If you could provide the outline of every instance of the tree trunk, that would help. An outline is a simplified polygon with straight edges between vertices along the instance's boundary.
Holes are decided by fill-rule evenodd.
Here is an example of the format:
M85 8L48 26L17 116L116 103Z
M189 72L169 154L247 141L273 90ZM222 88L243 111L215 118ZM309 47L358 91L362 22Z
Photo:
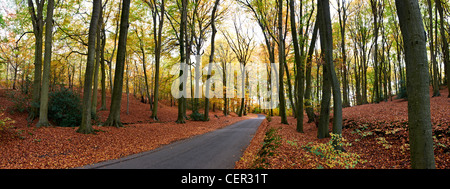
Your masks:
M436 57L434 49L433 25L433 21L432 6L431 0L427 0L428 10L430 23L429 24L429 30L428 32L429 36L430 56L433 72L431 72L433 77L432 81L433 93L433 97L438 96L440 96L439 85L439 80L438 78L439 74L437 71L437 64Z
M180 73L179 77L184 77L182 74L187 75L187 73L183 73L185 64L186 64L185 49L184 41L185 33L185 29L187 20L187 0L182 0L182 7L181 16L179 41L180 47ZM178 100L178 115L176 123L181 123L179 124L185 123L184 108L184 96L182 95ZM179 86L180 91L186 91L186 85L184 81L180 78L181 82L180 83L180 88Z
M154 99L153 103L154 103L151 117L155 120L158 120L157 113L158 109L159 83L159 77L160 73L159 72L160 66L160 62L162 43L162 30L164 19L164 9L165 5L164 0L162 0L161 3L159 17L159 26L157 36L156 33L156 15L153 15L154 17L154 29L155 47L155 78ZM156 1L155 2L155 12L154 14L157 12Z
M42 79L42 84L40 100L40 112L39 121L36 126L38 127L43 126L49 126L48 116L49 86L50 72L52 49L52 40L53 18L54 0L48 0L46 20L45 33L45 46L44 63Z
M215 38L217 31L215 24L216 14L217 9L220 2L220 0L216 0L212 11L211 18L211 26L212 30L211 39L211 46L208 69L208 74L206 82L206 92L209 93L210 83L209 79L211 76L212 63L214 62L215 41ZM203 121L208 121L209 119L209 97L206 96L206 93L205 96L205 108ZM217 74L219 73L214 73ZM217 90L219 89L214 89Z
M297 69L296 77L298 81L297 84L297 88L298 92L297 93L298 97L296 103L297 109L296 107L297 126L296 128L297 132L303 133L303 110L304 78L304 62L301 60L300 55L300 51L297 37L297 33L295 19L295 15L294 0L290 0L289 2L290 12L291 26L292 38L294 47L295 61ZM292 102L292 97L291 100Z
M28 6L29 10L32 20L33 28L33 32L36 40L35 45L35 49L34 62L35 66L34 71L34 78L33 85L32 100L31 107L28 119L28 122L32 122L38 115L39 106L40 100L41 78L42 72L42 62L43 30L44 25L43 14L44 0L37 1L37 10L36 8L37 14L35 13L34 5L32 0L28 0Z
M122 11L120 25L119 37L117 55L116 62L116 66L114 80L114 85L112 94L110 112L108 118L104 124L104 126L110 126L121 127L123 126L120 120L120 111L122 95L123 85L123 80L124 70L126 55L126 48L128 28L129 26L128 22L130 6L130 0L123 0L122 7Z
M83 99L82 104L83 102L82 120L81 125L78 129L77 132L85 134L89 134L94 132L91 123L91 103L92 81L92 77L94 69L95 56L96 46L96 36L101 6L101 0L93 0L93 8L91 20L89 29L88 44L88 54L86 68L84 86Z
M435 168L435 163L433 147L432 131L430 113L429 79L425 32L419 5L418 0L395 0L396 4L397 12L403 37L405 51L408 99L408 120L411 161L412 168L420 169L431 168Z
M320 21L322 22L320 26L323 26L319 29L321 36L321 46L324 52L324 59L327 66L327 71L329 75L329 79L331 80L331 84L333 93L334 110L333 125L333 134L342 134L342 102L340 89L340 85L336 75L334 66L333 61L333 43L331 21L330 15L329 2L328 0L322 0L322 16Z
M278 0L278 31L279 37L278 35L279 43L278 51L279 53L279 112L281 119L281 123L284 124L288 124L287 120L286 111L286 102L284 92L284 86L283 82L284 74L284 70L285 52L284 54L285 48L283 30L283 0Z
M378 62L378 30L378 0L371 0L370 3L372 8L373 20L374 42L375 40L374 49L374 56L373 60L374 64L374 101L375 103L379 103L380 98L379 79L380 79L378 73L379 75Z
M443 9L441 0L436 0L436 5L438 9L440 18L440 26L441 40L443 44L442 48L443 53L445 70L447 81L447 88L449 92L448 98L450 98L450 57L449 47L445 33L446 33L444 25L445 20L444 19Z
M101 54L100 52L101 58L100 62L101 68L101 105L100 110L106 110L106 74L105 59L104 54L106 43L106 35L104 26L102 20L101 29ZM100 17L103 18L103 17L104 16Z
M101 59L100 60L101 48L101 38L100 33L102 25L102 8L100 8L100 11L98 24L96 34L97 35L96 40L96 51L94 73L93 91L91 108L92 116L94 116L94 120L95 119L97 111L98 93L98 79L100 63Z
M314 122L315 118L314 111L312 103L312 95L311 90L312 92L311 81L312 60L312 55L313 55L317 38L318 29L319 25L318 24L316 20L316 22L313 31L312 37L308 51L308 55L306 63L306 79L305 98L305 108L308 118L308 123Z

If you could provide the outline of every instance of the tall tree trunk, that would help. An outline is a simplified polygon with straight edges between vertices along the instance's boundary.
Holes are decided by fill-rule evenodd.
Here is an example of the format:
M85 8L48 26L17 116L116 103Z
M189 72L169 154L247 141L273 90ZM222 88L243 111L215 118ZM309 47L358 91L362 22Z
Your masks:
M206 93L209 93L210 83L209 79L210 81L211 74L212 64L214 61L215 42L215 38L217 31L215 24L216 14L217 9L220 2L220 0L216 0L212 11L211 18L211 26L212 30L211 41L211 46L208 69L208 73L206 83ZM207 121L209 120L209 97L205 95L205 108L203 121ZM217 74L219 73L214 73Z
M446 33L444 25L445 20L444 19L443 9L441 0L436 0L436 5L438 9L439 13L440 22L440 26L441 40L443 44L442 48L443 53L445 70L447 81L447 88L449 93L448 98L450 98L450 56L449 47L445 33Z
M343 80L343 106L345 107L349 107L350 105L348 90L347 69L347 57L345 47L345 35L347 16L347 9L345 1L344 2L343 0L341 5L341 0L338 0L338 6L339 22L341 38L341 47L342 61L343 67L342 65L343 71L343 76L342 74Z
M128 28L129 26L128 22L130 6L130 0L123 0L119 36L117 55L116 62L116 67L114 79L114 85L112 94L110 112L108 118L104 124L104 126L110 126L121 127L123 126L120 120L120 111L122 95L123 85L124 66L126 57L126 48Z
M314 52L316 42L317 38L318 30L319 24L318 26L317 20L314 26L312 37L308 51L308 53L306 63L306 78L305 99L305 108L308 118L308 123L314 122L315 118L314 111L312 103L312 93L311 80L312 60L312 56Z
M324 63L325 50L326 46L323 42L324 35L322 31L324 27L324 19L322 19L323 15L323 0L318 0L318 5L317 24L319 24L320 38L320 42L322 50L320 56L323 67L322 76L322 96L320 108L320 115L318 125L317 137L320 139L329 137L329 115L330 111L331 91L331 83L329 73L328 65ZM317 69L318 73L320 71ZM328 1L325 2L328 3Z
M374 41L374 56L373 60L374 64L374 101L375 103L379 103L380 99L379 78L378 57L378 35L379 31L378 24L378 0L371 0L370 3L372 8L373 20Z
M91 108L92 116L94 116L94 120L95 119L97 111L98 93L98 80L99 70L101 58L100 59L101 53L101 29L103 21L102 16L102 8L100 8L100 11L98 24L96 34L97 35L96 40L96 54L94 72L94 76L92 101Z
M296 102L296 106L297 106L296 110L297 116L296 114L297 120L297 126L296 128L297 132L303 133L303 107L304 85L304 62L301 60L300 55L300 51L297 37L297 33L295 19L295 13L294 0L290 0L289 3L290 10L291 28L292 37L294 48L295 61L297 69L296 77L298 81L297 84L297 91L298 99ZM292 97L291 100L292 102Z
M333 61L333 46L332 41L333 43L331 20L330 15L329 0L323 0L322 17L321 22L324 22L320 25L323 26L319 29L321 36L321 44L322 48L325 48L324 51L325 62L328 67L327 68L330 75L331 84L333 93L333 117L333 134L342 134L342 103L340 87L339 81L336 75L334 66Z
M100 110L106 110L106 74L105 59L104 54L106 43L106 34L103 22L101 25L101 50L100 55L101 75L101 105ZM102 17L103 19L103 16Z
M155 49L155 80L154 97L153 95L154 100L153 103L154 103L151 117L155 120L158 120L157 113L158 109L159 87L159 78L160 72L159 74L160 64L161 53L162 43L162 32L164 19L165 9L164 11L165 5L164 0L161 1L159 16L159 23L158 30L157 32L156 29L156 15L154 15L154 36L156 44ZM156 0L155 3L155 13L153 14L157 14L158 11L156 5Z
M38 127L43 126L49 126L48 117L48 106L49 96L48 98L49 92L50 72L52 49L52 40L53 18L54 0L48 0L46 20L45 33L45 44L44 63L42 79L42 84L40 100L40 112L39 121L36 126Z
M284 74L284 70L285 52L284 54L285 49L283 26L283 0L278 0L278 30L279 46L278 50L279 54L279 112L281 119L281 123L284 124L288 124L287 120L286 111L286 102L284 92L284 86L283 82Z
M92 79L94 68L96 45L96 35L98 27L98 22L100 14L101 8L101 0L93 0L93 8L91 20L89 29L88 44L88 54L86 68L84 86L83 99L82 104L83 102L82 119L81 125L78 129L77 132L85 134L89 134L94 132L91 123L91 105Z
M438 78L439 74L437 70L437 64L435 52L434 50L433 23L432 5L431 0L427 0L428 10L430 23L429 24L429 30L428 32L429 36L430 56L432 66L433 70L433 77L432 81L433 93L433 97L438 96L440 96L439 85L439 80Z
M184 71L184 67L186 63L185 51L185 47L184 43L185 33L187 18L187 0L182 0L182 6L181 17L179 38L180 50L180 77L184 77L183 74L187 76L187 73L183 73ZM185 98L182 94L181 96L178 100L178 115L176 123L185 123L184 106L184 102ZM182 91L186 91L186 85L182 78L180 78L180 85L179 90Z
M429 79L425 32L419 5L418 0L395 0L396 4L397 12L403 37L406 59L406 65L408 100L408 120L411 162L412 168L424 169L425 168L435 168L435 161L434 157L431 121L430 112Z
M33 85L32 100L31 109L28 118L28 122L32 122L38 115L40 99L41 82L42 68L42 61L43 31L44 25L43 14L44 0L37 0L36 4L37 8L35 12L33 1L32 0L28 0L28 6L29 12L31 16L33 28L33 32L36 40L35 44L35 48L34 63L35 64L34 71L34 78Z

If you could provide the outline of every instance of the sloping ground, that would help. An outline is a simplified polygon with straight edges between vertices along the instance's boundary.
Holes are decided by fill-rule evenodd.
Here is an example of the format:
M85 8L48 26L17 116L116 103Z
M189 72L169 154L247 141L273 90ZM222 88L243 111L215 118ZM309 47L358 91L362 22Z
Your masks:
M159 120L158 122L150 118L151 112L149 109L149 104L144 104L134 97L130 96L129 110L129 115L126 114L126 94L122 99L122 103L121 120L125 123L125 127L121 128L93 126L97 133L88 135L76 133L77 127L50 127L38 128L34 127L36 120L29 127L26 120L28 113L14 113L12 114L8 111L1 111L5 114L0 118L8 117L14 120L13 128L7 130L0 133L0 169L71 168L78 167L103 161L118 158L136 153L152 150L162 145L168 144L172 142L208 132L251 117L256 117L256 115L251 114L246 117L238 117L234 115L225 117L220 111L210 112L210 121L206 122L198 121L191 121L187 120L185 124L176 124L175 122L177 115L177 107L171 107L160 103L158 112ZM0 108L3 110L14 105L9 99L5 97L5 90L0 90ZM100 111L98 114L101 121L106 120L109 111ZM111 99L107 98L108 110Z
M347 158L353 162L334 162L326 158L328 154L322 154L318 151L307 150L314 145L325 147L331 139L317 139L317 129L314 123L306 123L307 119L305 119L304 126L304 133L299 133L295 131L296 125L296 121L293 117L288 117L289 125L280 124L280 117L272 117L271 122L265 121L259 129L252 142L245 152L243 157L236 164L236 168L248 168L261 167L260 163L254 163L258 158L261 159L257 154L262 150L265 133L271 128L278 128L277 132L280 137L279 145L275 150L274 155L265 157L265 168L275 169L286 168L304 169L327 168L345 168L345 164L357 163L354 168L375 169L405 169L410 168L410 163L407 114L407 101L393 97L393 101L383 102L376 104L367 104L343 109L343 115L344 123L343 136L351 146L344 147L347 152L342 156L351 154L360 156L357 158ZM450 169L450 98L447 98L448 94L447 89L442 89L440 97L432 97L430 101L431 105L431 117L433 125L433 138L434 140L436 167L440 169Z

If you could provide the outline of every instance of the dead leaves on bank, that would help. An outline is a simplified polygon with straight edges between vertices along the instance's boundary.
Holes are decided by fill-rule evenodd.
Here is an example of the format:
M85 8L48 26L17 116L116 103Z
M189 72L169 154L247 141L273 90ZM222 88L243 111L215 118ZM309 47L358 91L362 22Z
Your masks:
M344 127L342 136L352 145L345 147L346 151L357 154L361 159L360 163L356 164L355 168L364 169L407 169L411 167L409 149L408 126L407 101L400 99L393 99L393 101L383 102L376 104L367 104L343 109L343 113ZM296 132L296 121L293 117L288 118L289 125L280 124L280 117L272 117L271 122L264 121L241 160L236 163L236 168L244 169L253 167L252 160L256 159L258 150L262 147L262 141L264 137L264 133L270 128L280 128L278 134L282 137L281 144L278 148L274 156L267 158L268 164L266 168L273 169L282 169L286 168L301 169L345 168L345 166L337 166L331 167L326 164L327 161L321 157L304 149L310 143L318 145L328 143L331 138L321 139L317 139L317 130L314 123L306 123L307 119L304 119L304 133L300 133ZM430 99L434 146L436 168L441 169L446 169L450 168L450 98L447 98L447 89L443 89L440 97L433 97Z
M61 127L48 127L36 128L34 125L28 128L26 120L27 114L11 114L6 111L4 117L9 117L16 121L8 134L0 136L0 169L11 169L72 168L117 158L158 148L162 145L168 144L175 141L184 139L230 125L235 122L255 116L251 115L244 117L230 116L224 117L222 113L218 111L210 113L210 121L206 122L196 121L188 121L184 124L176 124L177 107L172 107L159 103L159 121L157 122L150 118L151 112L149 109L149 104L142 104L138 100L131 97L130 106L130 114L126 115L126 109L122 108L121 116L122 121L127 124L123 128L92 126L96 130L96 134L81 134L75 132L77 128ZM106 120L109 111L100 111L98 114L101 121ZM0 95L0 99L2 108L9 104L4 96ZM126 107L126 97L124 97L122 107Z

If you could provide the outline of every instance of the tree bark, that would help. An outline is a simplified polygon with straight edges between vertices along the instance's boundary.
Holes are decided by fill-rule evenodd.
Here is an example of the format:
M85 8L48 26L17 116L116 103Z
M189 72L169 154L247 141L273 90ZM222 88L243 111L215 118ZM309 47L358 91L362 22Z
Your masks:
M105 59L104 54L106 43L106 34L103 22L102 20L101 25L101 50L100 55L101 75L101 105L100 110L106 110L106 74Z
M206 92L209 92L210 84L209 77L210 79L211 75L212 64L214 61L215 42L215 38L217 31L215 24L216 14L217 9L220 2L220 0L216 0L214 4L213 11L212 9L211 22L212 33L211 38L211 46L208 69L208 74L206 82ZM209 98L208 98L205 93L205 109L203 121L207 121L209 120ZM217 74L219 73L214 73Z
M445 33L446 33L444 25L444 17L442 4L441 0L436 0L436 5L438 9L439 13L440 21L440 26L441 40L443 44L442 49L443 49L444 65L447 81L447 88L449 93L448 98L450 98L450 56L449 47Z
M421 14L419 4L417 0L396 0L397 15L399 19L401 32L402 32L405 51L408 101L408 120L411 162L412 168L419 169L431 169L435 168L435 163L433 147L432 131L430 113L429 78L426 44L426 38Z
M285 52L285 46L283 33L283 10L282 12L283 6L283 0L278 0L278 31L279 37L278 35L279 41L278 47L279 57L279 112L281 119L281 123L284 124L288 124L287 120L286 111L286 102L284 92L284 86L283 82L284 74L284 67L285 55L284 50Z
M89 134L94 132L91 123L91 106L92 80L93 70L95 60L96 42L96 35L98 27L98 22L100 13L101 5L101 0L93 0L93 8L91 20L89 29L88 44L88 54L86 68L84 85L83 94L83 100L82 121L80 126L77 131L78 133Z
M103 20L102 17L102 8L100 8L100 11L98 24L96 34L97 35L96 40L96 50L95 55L96 53L95 59L94 76L93 81L94 79L93 86L93 91L91 108L92 116L96 117L97 110L98 94L98 78L100 65L101 57L100 59L101 53L101 28Z
M311 82L312 60L312 56L314 52L316 42L317 38L319 24L318 26L317 20L316 22L313 31L312 37L308 51L308 56L306 62L306 78L305 99L305 108L308 118L308 123L314 122L315 118L314 111L312 103L312 95L311 90L312 92Z
M49 87L51 59L52 51L52 40L53 18L54 0L48 0L46 20L45 33L45 42L44 63L42 79L42 84L40 100L40 113L39 120L36 126L38 127L43 126L49 126L48 115Z
M157 113L158 109L159 87L159 78L160 72L159 74L160 64L161 53L162 43L162 30L164 19L165 9L164 11L165 5L164 0L162 0L161 3L159 15L159 22L158 31L156 31L156 15L154 15L158 13L156 2L154 2L155 4L155 11L153 16L154 24L154 28L155 48L155 80L154 97L153 95L154 100L153 103L154 103L151 117L155 120L158 120Z
M32 0L28 0L28 4L29 12L31 16L33 28L33 32L36 40L35 44L35 48L34 65L35 63L34 74L33 88L32 97L32 102L30 112L28 118L28 122L32 122L38 115L40 99L41 82L42 70L42 61L43 31L44 25L43 14L44 0L36 1L37 8L35 12L33 1Z
M378 73L379 72L378 65L378 35L379 31L378 26L378 0L371 0L370 3L372 8L373 20L374 42L375 40L374 49L373 61L374 63L374 89L374 101L375 103L379 103L380 99L379 78L380 80Z
M431 0L427 0L428 10L430 23L429 24L429 30L428 32L429 36L430 56L432 66L433 70L433 78L432 82L433 92L433 97L438 96L440 96L439 85L439 80L438 78L439 74L437 70L437 64L436 57L434 49L433 25L433 21L432 6Z
M183 73L184 67L186 63L185 51L185 47L184 43L185 43L184 39L185 35L187 11L187 0L182 0L181 20L180 25L180 33L179 37L180 51L180 67L181 65L180 73L179 77L184 77L183 74L187 74L188 73ZM176 123L181 123L179 124L185 123L184 108L184 101L185 99L183 95L178 99L178 115ZM186 89L186 85L184 81L183 80L181 84L180 82L180 91L185 91Z
M122 11L120 25L119 37L117 54L116 63L116 67L114 79L114 85L112 94L110 112L108 118L104 124L104 126L110 126L121 127L123 126L120 120L120 111L122 95L123 85L123 80L124 70L126 55L126 48L128 29L129 25L128 22L130 7L130 0L123 0L122 7Z
M296 103L297 108L296 109L297 124L296 131L301 133L305 132L303 130L303 110L304 78L304 62L301 60L300 55L300 51L297 36L297 32L295 18L295 13L294 0L290 0L289 3L290 10L291 28L292 37L294 48L295 61L297 69L296 77L298 81L297 85L298 85L297 89L298 91L297 93L298 97ZM292 102L292 97L291 100Z

